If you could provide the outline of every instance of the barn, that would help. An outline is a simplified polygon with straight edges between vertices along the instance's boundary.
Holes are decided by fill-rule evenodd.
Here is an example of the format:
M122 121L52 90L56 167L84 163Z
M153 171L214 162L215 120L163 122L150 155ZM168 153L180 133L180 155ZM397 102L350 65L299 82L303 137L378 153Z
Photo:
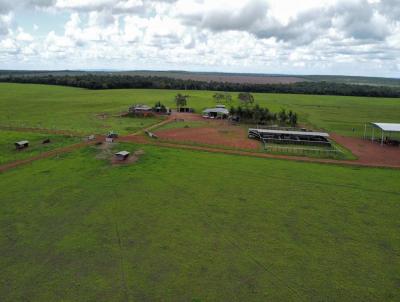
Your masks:
M226 109L224 105L218 105L214 108L209 108L204 110L203 113L203 117L206 118L216 118L225 119L229 117L229 110Z

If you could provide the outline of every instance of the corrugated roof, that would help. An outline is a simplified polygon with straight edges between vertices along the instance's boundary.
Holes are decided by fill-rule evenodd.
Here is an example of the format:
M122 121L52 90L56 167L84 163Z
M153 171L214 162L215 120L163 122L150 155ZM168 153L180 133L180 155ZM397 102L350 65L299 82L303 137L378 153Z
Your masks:
M25 140L17 142L16 143L16 144L21 145L29 144L29 141Z
M210 113L212 112L224 114L228 115L229 114L229 110L228 110L224 108L208 108L210 109L206 109L202 112L205 113Z
M259 133L278 134L296 135L307 136L312 136L329 137L329 135L328 133L318 132L314 132L298 131L294 131L278 130L260 129L249 129L249 131L258 131Z
M126 156L130 154L130 152L126 151L122 151L115 153L115 155L120 156Z
M400 132L400 124L398 123L370 123L373 125L379 128L384 131L393 132Z

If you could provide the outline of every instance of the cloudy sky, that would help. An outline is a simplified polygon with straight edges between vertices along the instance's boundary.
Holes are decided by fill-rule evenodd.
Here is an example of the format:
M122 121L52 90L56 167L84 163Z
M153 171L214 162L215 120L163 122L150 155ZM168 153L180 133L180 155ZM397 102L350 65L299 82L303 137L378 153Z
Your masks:
M199 0L0 0L0 69L134 69L245 72L299 74L338 74L400 77L400 0Z

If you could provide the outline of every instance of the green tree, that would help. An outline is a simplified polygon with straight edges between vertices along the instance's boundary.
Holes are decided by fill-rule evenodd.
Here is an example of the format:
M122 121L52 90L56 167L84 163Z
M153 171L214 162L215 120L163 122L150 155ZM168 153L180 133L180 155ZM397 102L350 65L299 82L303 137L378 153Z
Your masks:
M175 101L177 109L178 108L185 107L187 104L187 99L190 97L186 95L182 95L181 93L178 93L175 97Z
M285 109L283 109L278 113L278 117L280 124L282 124L283 125L287 123L288 116Z
M221 104L225 98L225 95L221 93L218 92L214 94L213 97L214 101L218 104Z
M230 105L232 102L232 98L231 94L227 93L225 93L225 102Z
M253 95L247 92L243 93L239 93L238 98L245 107L247 107L253 104L254 103L254 99Z
M231 106L229 110L229 112L231 116L235 116L235 115L237 112L235 107Z
M298 118L296 113L292 113L292 114L289 118L289 123L290 123L292 127L296 127L297 125Z

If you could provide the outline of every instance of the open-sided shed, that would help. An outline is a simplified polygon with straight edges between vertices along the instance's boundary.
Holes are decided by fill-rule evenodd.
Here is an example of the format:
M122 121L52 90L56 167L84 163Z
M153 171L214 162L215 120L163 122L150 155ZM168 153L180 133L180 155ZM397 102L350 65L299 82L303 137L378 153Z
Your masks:
M372 123L365 124L364 134L364 138L367 138L367 129L369 124L372 128L372 132L371 139L373 142L377 137L380 141L381 145L383 145L386 141L386 143L397 142L398 146L399 142L395 140L392 140L391 137L394 134L400 134L400 123L388 123L370 122ZM378 132L376 136L375 135L375 131L377 128Z
M16 149L20 150L21 149L27 148L29 145L29 141L25 140L17 142L15 144Z
M121 151L116 153L115 154L116 158L119 160L125 160L129 157L130 153L131 152L125 151Z

